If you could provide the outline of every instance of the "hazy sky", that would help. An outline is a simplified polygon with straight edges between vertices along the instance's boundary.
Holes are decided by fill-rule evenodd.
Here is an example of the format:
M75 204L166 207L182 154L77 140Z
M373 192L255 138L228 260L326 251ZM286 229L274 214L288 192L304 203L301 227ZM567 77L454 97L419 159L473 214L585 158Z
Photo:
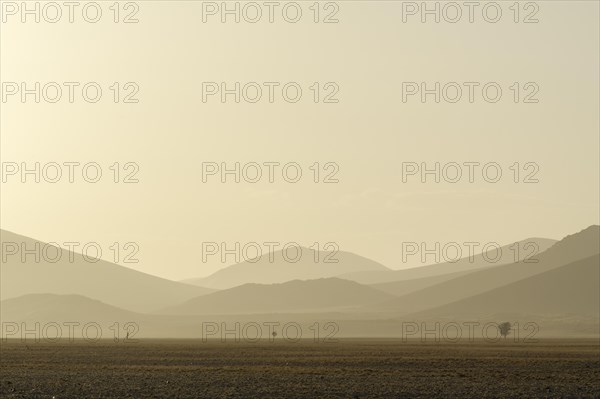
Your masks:
M296 242L306 245L330 242L394 268L414 266L421 262L403 263L399 254L402 242L509 242L533 236L559 238L599 222L599 7L596 1L538 1L537 24L514 23L510 2L502 2L503 15L499 23L487 23L476 9L474 23L421 23L417 14L402 23L402 2L338 2L337 24L313 23L312 2L300 2L304 15L299 23L286 23L276 9L274 23L220 23L218 14L202 23L202 2L140 1L136 24L112 23L111 2L102 2L103 18L96 24L86 23L76 11L74 23L21 23L18 16L8 16L1 29L1 79L5 95L8 83L80 82L72 104L65 85L59 103L34 102L31 94L23 104L18 94L1 103L1 160L33 167L34 163L95 162L102 167L102 179L93 185L84 181L79 167L71 184L65 174L59 183L20 181L20 175L8 177L2 188L0 227L47 242L100 242L107 260L112 260L111 243L137 242L139 263L128 267L173 279L202 276L233 262L202 262L201 243ZM274 184L265 177L258 183L221 183L219 175L202 182L203 162L300 164L303 174L299 183L286 183L277 167ZM473 184L465 176L457 183L426 181L412 175L403 183L403 163L496 162L504 172L499 183L485 182L478 166ZM264 98L257 103L234 102L231 94L223 104L217 94L202 102L203 82L260 83ZM414 96L403 102L403 82L460 83L464 95L457 104ZM114 183L111 165L121 163L120 181L134 169L122 169L128 161L139 165L135 184ZM334 168L323 169L327 162L338 164L337 183L314 183L311 165L320 162L320 181ZM104 90L99 103L86 103L81 96L81 86L96 81ZM300 101L291 104L282 99L281 87L296 81L304 90ZM495 81L504 92L496 104L484 101L480 87ZM320 100L338 86L337 103L313 103L313 82L319 82ZM129 81L139 86L138 103L121 103L134 86L122 87ZM268 103L265 82L278 82L273 103ZM472 104L463 82L478 82ZM120 81L120 103L114 103L110 85ZM525 96L538 88L537 103L523 103ZM519 183L513 182L513 163L520 165ZM522 183L532 170L539 183ZM518 104L512 98L518 85L520 96ZM321 9L320 18L336 9ZM533 11L522 9L519 18Z

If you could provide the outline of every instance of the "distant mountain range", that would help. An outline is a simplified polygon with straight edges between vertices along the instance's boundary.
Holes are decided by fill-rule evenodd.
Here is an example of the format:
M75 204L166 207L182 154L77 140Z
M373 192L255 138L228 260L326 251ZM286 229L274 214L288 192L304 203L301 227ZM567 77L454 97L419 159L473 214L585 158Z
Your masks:
M299 261L293 263L286 259L281 251L272 252L272 257L265 253L258 261L247 261L224 268L207 277L184 280L182 282L215 289L226 289L248 283L267 284L281 283L293 280L303 280L325 278L360 272L391 272L391 270L379 263L352 253L342 251L336 252L317 251L304 247L300 247L302 255Z
M538 263L513 263L480 269L471 273L465 274L399 297L373 307L373 311L390 311L402 314L413 313L437 307L489 291L547 271L600 253L600 226L592 226L576 234L568 236L537 256Z
M532 321L540 324L541 336L598 336L600 332L600 226L591 227L556 242L546 239L524 239L520 244L535 241L540 249L536 263L512 262L488 264L477 256L478 261L431 265L409 270L393 271L380 264L350 253L338 253L338 264L314 264L312 254L299 263L261 261L234 265L201 280L211 286L228 287L221 291L163 279L103 261L89 263L79 254L74 254L74 262L68 262L68 253L57 263L21 263L20 257L10 256L1 264L0 277L2 299L0 316L1 322L92 321L107 323L132 321L140 324L140 337L197 337L203 321L249 322L293 320L309 328L315 322L335 321L340 327L339 336L397 336L403 321L460 320ZM2 230L1 241L24 242L30 249L37 241ZM358 275L376 283L369 284L353 281Z
M488 291L480 294L422 312L416 315L421 318L431 318L437 316L452 317L458 319L466 319L476 317L483 317L494 314L504 314L539 315L550 317L557 315L579 315L592 317L600 315L600 293L599 289L600 275L600 254L592 256L552 269Z
M337 278L320 279L303 281L298 280L277 284L247 284L192 299L180 305L166 309L160 313L171 314L190 314L201 315L224 314L273 313L287 313L294 312L313 313L350 310L358 306L378 303L395 298L391 295L373 288L350 281Z
M2 320L7 321L19 320L44 323L55 321L59 322L68 321L94 321L100 323L135 320L141 315L83 296L79 295L34 294L30 294L2 301Z
M45 258L59 258L50 250L48 256L40 256L40 263L36 262L32 254L26 257L26 262L22 262L20 254L2 256L0 268L0 299L3 300L29 294L73 294L86 296L114 306L134 311L149 312L166 306L178 304L189 299L215 291L210 289L176 282L161 278L101 260L92 264L80 254L71 252L61 248L55 247L60 253L60 260L54 263ZM41 248L48 244L4 230L0 230L0 239L2 243L14 243L19 246L24 245L26 249Z
M507 245L501 246L499 250L491 249L486 252L486 258L480 253L470 258L466 256L455 262L447 262L412 268L399 270L365 270L342 274L339 277L365 284L373 284L437 277L462 272L469 272L498 265L519 262L529 257L528 261L537 259L537 255L554 245L558 241L545 238L530 238Z

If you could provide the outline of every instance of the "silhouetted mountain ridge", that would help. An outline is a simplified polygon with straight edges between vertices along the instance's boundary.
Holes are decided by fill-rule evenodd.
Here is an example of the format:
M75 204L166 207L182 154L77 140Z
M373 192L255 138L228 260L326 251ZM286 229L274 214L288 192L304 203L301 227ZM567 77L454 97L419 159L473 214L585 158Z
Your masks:
M229 266L214 273L208 277L184 280L184 282L210 288L225 289L248 283L270 284L275 283L281 283L297 279L304 280L334 277L341 274L359 271L390 271L383 265L367 258L349 252L341 251L337 252L317 251L302 246L302 255L297 262L289 261L293 256L284 257L281 250L264 254L258 261L250 260Z
M29 294L49 293L54 294L77 294L92 298L114 306L133 311L146 312L154 310L214 291L209 289L168 280L102 260L92 263L84 259L82 255L59 247L54 247L61 253L60 260L54 263L41 257L37 264L30 255L23 263L20 254L2 256L7 258L0 265L0 299L13 298ZM36 243L41 247L48 244L1 229L0 236L2 243L24 243L28 249L35 248Z
M250 283L189 300L181 305L168 308L160 312L166 314L232 314L292 312L321 312L346 309L384 301L392 296L379 290L350 281L336 278L325 278L313 280L295 280L283 283L273 284L262 284Z

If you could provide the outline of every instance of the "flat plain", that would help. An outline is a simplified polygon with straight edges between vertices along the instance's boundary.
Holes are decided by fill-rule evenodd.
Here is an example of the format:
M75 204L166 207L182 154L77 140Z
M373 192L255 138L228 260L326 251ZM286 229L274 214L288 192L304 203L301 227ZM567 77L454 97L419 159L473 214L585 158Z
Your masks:
M262 341L255 343L190 340L140 340L134 343L115 343L109 340L90 343L84 341L48 343L22 342L18 340L1 341L0 350L0 398L338 398L514 398L518 397L555 398L600 398L600 342L596 340L541 340L536 343L515 343L509 340L492 343L480 341L451 343L371 339L342 339L334 343L316 343L311 340L292 343L275 338L274 342Z

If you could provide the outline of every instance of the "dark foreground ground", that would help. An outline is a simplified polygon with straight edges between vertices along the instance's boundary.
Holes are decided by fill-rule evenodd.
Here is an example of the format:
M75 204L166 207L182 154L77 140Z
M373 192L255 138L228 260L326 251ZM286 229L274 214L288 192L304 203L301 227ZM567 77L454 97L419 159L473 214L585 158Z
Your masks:
M581 398L600 398L600 354L598 340L549 340L531 344L513 343L447 343L443 344L378 340L343 340L336 343L286 343L282 342L240 343L203 342L187 340L142 340L136 343L43 343L35 344L9 340L0 346L0 398L301 398L414 398L457 397L486 398L498 397Z

